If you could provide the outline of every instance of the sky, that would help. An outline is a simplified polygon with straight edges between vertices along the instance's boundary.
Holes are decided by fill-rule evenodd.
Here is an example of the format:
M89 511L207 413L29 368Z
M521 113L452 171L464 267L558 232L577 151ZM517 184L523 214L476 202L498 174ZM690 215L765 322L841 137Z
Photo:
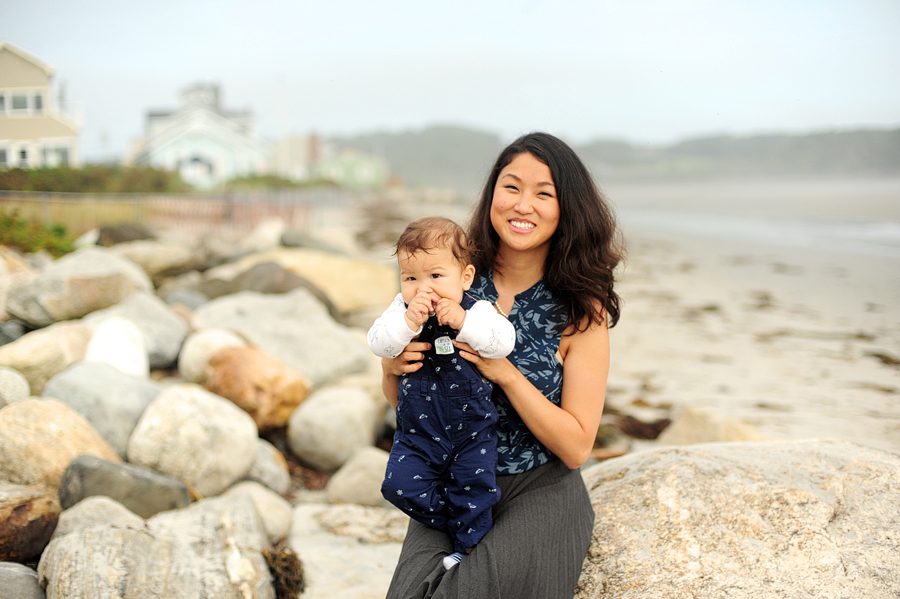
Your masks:
M64 83L68 103L81 120L82 158L97 161L121 156L132 141L143 134L147 110L176 108L180 89L199 81L219 83L225 108L253 110L260 135L270 140L313 132L323 136L420 129L435 124L459 125L499 134L505 141L527 131L545 130L576 144L600 138L658 145L689 138L723 134L795 133L900 126L900 3L895 0L604 0L436 1L307 0L242 2L194 0L141 2L130 0L0 0L0 41L8 41L54 67L54 85Z

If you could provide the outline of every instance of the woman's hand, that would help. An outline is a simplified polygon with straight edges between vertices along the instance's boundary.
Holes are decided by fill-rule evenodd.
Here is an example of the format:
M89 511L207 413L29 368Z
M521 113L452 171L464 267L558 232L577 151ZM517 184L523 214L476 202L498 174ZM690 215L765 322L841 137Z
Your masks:
M396 409L398 401L397 397L400 377L418 370L422 367L422 361L424 357L424 352L432 348L430 343L413 341L407 345L403 352L395 358L382 358L382 368L383 372L382 385L382 390L391 407Z
M413 341L407 345L403 352L393 359L387 358L382 358L382 366L384 374L390 374L399 377L419 370L422 366L422 361L425 357L424 352L432 348L430 343Z
M516 368L507 358L493 359L482 358L469 344L454 340L453 343L459 352L461 357L472 363L485 378L502 387L513 377L520 373Z

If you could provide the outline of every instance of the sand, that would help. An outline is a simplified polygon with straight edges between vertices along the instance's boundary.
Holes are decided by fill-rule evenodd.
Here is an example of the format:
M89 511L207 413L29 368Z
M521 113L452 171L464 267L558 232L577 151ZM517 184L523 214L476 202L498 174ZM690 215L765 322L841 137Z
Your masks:
M868 234L893 233L900 222L900 180L810 181L730 181L609 185L606 190L619 214L629 256L620 271L618 288L623 301L621 322L611 332L612 356L607 405L648 420L666 416L676 418L685 406L703 406L750 423L771 439L837 438L900 454L900 364L885 363L900 358L900 246L866 244ZM373 225L358 213L351 218L321 218L319 231L352 247L354 232ZM435 204L411 205L401 211L406 218L442 213L464 224L470 211L469 206ZM391 263L390 251L383 246L362 252L366 257ZM633 450L653 442L634 442ZM856 227L850 236L841 227Z

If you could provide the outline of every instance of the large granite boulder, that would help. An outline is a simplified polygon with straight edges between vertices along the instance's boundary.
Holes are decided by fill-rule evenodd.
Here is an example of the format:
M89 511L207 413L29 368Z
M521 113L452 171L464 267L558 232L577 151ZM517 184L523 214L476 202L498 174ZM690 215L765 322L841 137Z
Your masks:
M114 462L120 462L118 455L85 418L64 403L54 399L39 399L33 398L20 401L0 409L0 479L16 484L36 486L55 498L64 473L71 461L80 455L92 455Z
M228 399L247 412L255 421L260 432L286 426L289 416L306 397L309 392L309 383L300 373L286 365L272 355L253 347L228 347L220 350L211 357L206 366L202 380L203 386L210 391Z
M233 265L228 265L230 272L247 270L260 263L273 262L307 280L324 293L337 312L343 314L374 306L385 308L389 305L398 291L398 275L394 268L373 262L355 259L330 252L304 248L279 248L270 251L252 254L241 259ZM217 276L214 270L207 274L208 278Z
M129 510L144 518L148 518L160 512L185 507L190 504L190 497L185 484L172 478L133 465L114 463L87 455L76 457L71 463L64 474L59 491L60 506L65 510L90 496L106 496L120 503Z
M27 380L32 394L40 396L47 381L73 364L83 359L92 335L91 328L75 322L60 322L42 329L36 330L26 334L12 342L0 347L0 366L4 366L20 372Z
M156 471L191 485L202 495L217 495L248 473L256 457L257 426L249 415L229 401L194 384L181 384L165 388L148 406L139 420L129 440L127 455L131 463Z
M93 326L97 326L103 321L113 317L120 317L133 323L141 331L151 369L164 369L175 365L182 345L189 331L185 322L161 299L151 293L133 293L133 295L113 307L93 313L84 320Z
M129 438L143 412L163 388L160 384L145 378L128 374L108 364L99 362L79 362L51 379L44 388L43 396L60 400L85 417L116 452L125 460Z
M297 289L285 294L273 295L245 292L215 299L199 307L194 313L192 324L195 330L211 327L228 328L238 333L253 345L276 357L305 376L314 388L349 373L365 370L371 353L362 337L335 322L321 303L305 289Z
M321 470L336 470L360 449L373 445L381 422L376 403L365 390L353 387L336 386L323 389L314 393L294 411L289 420L287 432L289 447L294 454L309 465Z
M130 599L148 599L162 597L169 599L274 599L275 594L267 564L262 552L270 546L250 498L242 495L202 500L185 509L163 512L145 521L107 498L91 497L62 513L57 532L42 555L38 568L40 583L45 586L47 599L64 599L72 597L126 597ZM99 518L97 514L103 512L116 516Z
M60 512L60 505L55 497L48 496L45 492L35 487L16 485L0 481L0 562L27 562L39 556L49 542L56 525ZM1 584L0 590L5 590Z
M9 290L7 309L9 313L32 325L41 327L60 321L78 319L92 312L115 305L136 291L152 292L153 285L145 273L132 262L100 248L86 248L67 255L52 263L36 277Z
M202 265L195 256L195 252L191 246L184 242L170 239L160 239L158 240L136 240L119 243L111 247L109 251L135 263L152 279L166 272L175 272L192 266L197 267Z
M229 488L222 496L245 495L250 498L256 510L270 543L274 546L287 537L291 527L292 507L288 501L270 489L258 483L251 481L242 481Z
M596 515L593 540L575 596L579 598L654 599L697 598L767 599L773 597L860 597L882 599L900 597L900 457L844 441L812 441L719 443L633 453L595 465L584 472Z

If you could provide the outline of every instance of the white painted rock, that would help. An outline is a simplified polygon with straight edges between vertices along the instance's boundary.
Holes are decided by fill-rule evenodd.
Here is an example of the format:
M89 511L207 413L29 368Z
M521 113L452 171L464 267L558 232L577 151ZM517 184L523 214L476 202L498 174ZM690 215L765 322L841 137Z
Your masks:
M101 322L95 329L86 350L85 361L98 362L108 364L127 374L145 378L149 376L149 361L140 330L130 321L120 317L112 317Z

